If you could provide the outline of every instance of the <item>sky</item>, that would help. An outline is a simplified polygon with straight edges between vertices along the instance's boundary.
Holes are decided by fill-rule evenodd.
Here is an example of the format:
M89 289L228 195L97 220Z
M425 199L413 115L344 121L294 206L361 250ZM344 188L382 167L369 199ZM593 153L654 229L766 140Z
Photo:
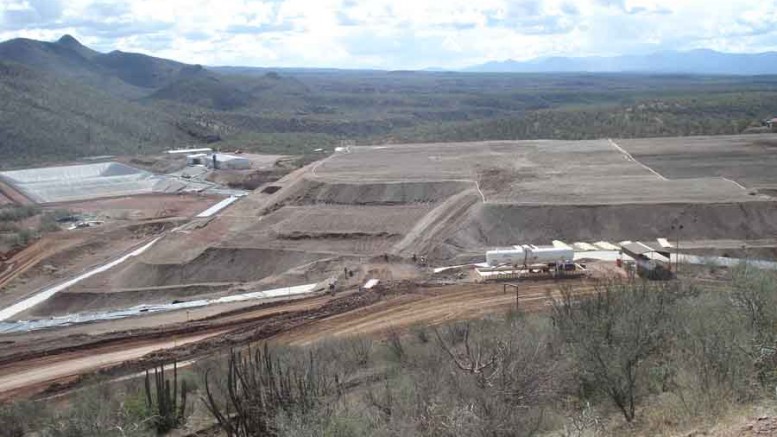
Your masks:
M607 56L705 48L726 52L749 53L777 50L777 0L271 0L263 1L241 0L0 0L0 40L22 37L53 41L69 33L86 45L101 51L133 51L197 64L278 67L317 67L393 69L460 68L495 60L523 60L552 56Z

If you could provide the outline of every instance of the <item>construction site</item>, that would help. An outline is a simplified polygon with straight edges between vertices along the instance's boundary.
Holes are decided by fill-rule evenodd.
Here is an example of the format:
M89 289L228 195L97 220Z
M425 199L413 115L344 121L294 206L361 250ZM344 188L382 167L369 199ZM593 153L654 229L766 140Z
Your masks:
M0 172L0 204L36 204L46 208L65 208L98 223L49 234L0 262L0 399L40 396L87 384L94 375L120 377L172 359L185 361L258 340L294 345L358 334L380 336L391 330L481 317L518 307L527 311L542 311L561 283L580 294L590 293L598 281L640 277L650 280L673 280L688 264L732 266L744 260L764 269L777 269L777 172L777 134L760 135L579 141L500 141L473 143L406 144L344 147L300 168L284 167L282 156L184 156L160 158L154 165L177 159L185 164L164 173L126 161Z

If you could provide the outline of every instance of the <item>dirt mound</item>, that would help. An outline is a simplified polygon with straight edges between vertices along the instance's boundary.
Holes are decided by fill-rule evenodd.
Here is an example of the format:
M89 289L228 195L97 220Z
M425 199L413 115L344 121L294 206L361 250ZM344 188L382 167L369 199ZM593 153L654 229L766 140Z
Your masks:
M269 276L283 273L291 267L325 258L332 255L319 253L261 249L235 248L208 248L191 261L183 264L161 264L142 262L132 263L116 274L111 281L116 288L133 288L219 282L242 282L257 281Z
M457 230L433 255L438 258L450 258L455 253L480 251L484 248L525 243L548 243L554 239L569 241L597 241L603 239L611 241L650 239L661 237L676 238L676 233L670 229L674 219L678 219L683 226L681 239L754 239L771 237L777 233L777 223L773 219L777 214L777 202L758 202L683 204L566 205L531 206L500 204L479 204L469 210L468 216Z
M473 183L453 181L376 183L334 183L317 181L308 179L290 201L299 205L312 204L384 205L415 203L426 203L442 201L462 191L472 187Z

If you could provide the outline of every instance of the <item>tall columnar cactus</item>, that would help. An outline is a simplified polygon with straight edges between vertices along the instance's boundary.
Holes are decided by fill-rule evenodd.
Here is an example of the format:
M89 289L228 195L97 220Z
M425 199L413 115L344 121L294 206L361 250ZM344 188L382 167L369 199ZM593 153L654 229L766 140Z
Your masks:
M180 399L179 395L179 389L177 367L177 362L173 362L173 376L172 381L165 378L165 366L161 365L153 370L154 388L151 384L151 373L147 369L145 379L146 406L151 416L150 425L160 434L168 432L184 423L187 396L189 389L185 380L180 383Z

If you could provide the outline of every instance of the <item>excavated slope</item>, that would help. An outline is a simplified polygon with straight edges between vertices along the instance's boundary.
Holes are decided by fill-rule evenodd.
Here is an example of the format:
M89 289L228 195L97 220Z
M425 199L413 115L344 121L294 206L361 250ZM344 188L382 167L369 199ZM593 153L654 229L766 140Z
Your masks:
M746 239L769 238L777 234L777 201L733 203L582 205L529 206L502 204L479 204L469 210L467 218L435 253L436 257L447 258L454 256L460 249L478 251L484 248L525 243L547 243L558 238L567 242L608 240L614 241L646 239L652 240L658 237L676 238L676 232L670 228L676 219L683 227L680 237L684 239Z
M308 252L241 248L224 248L212 247L204 251L192 261L182 264L156 264L140 262L132 263L115 275L114 283L124 286L130 284L134 287L146 287L219 282L242 282L257 281L269 276L282 273L298 265L322 259L332 255Z
M460 192L473 187L473 183L454 181L409 182L375 183L351 183L329 182L307 179L294 196L290 197L290 201L297 204L320 204L367 205L389 205L400 204L440 202Z

